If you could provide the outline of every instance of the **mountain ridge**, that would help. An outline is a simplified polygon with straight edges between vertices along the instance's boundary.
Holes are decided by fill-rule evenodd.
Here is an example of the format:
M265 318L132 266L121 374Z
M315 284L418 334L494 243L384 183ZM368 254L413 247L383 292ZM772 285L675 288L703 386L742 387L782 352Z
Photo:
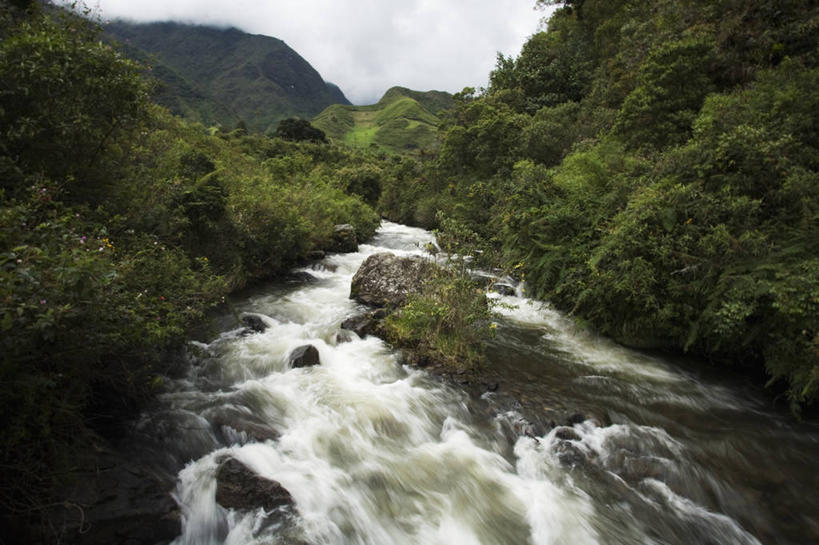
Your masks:
M278 38L244 32L234 27L223 28L174 22L138 23L117 20L104 25L106 36L122 45L128 54L152 65L152 72L161 84L155 99L174 113L208 125L216 124L230 127L242 120L251 131L272 132L279 120L288 117L311 118L332 104L351 104L337 86L328 82L299 54Z

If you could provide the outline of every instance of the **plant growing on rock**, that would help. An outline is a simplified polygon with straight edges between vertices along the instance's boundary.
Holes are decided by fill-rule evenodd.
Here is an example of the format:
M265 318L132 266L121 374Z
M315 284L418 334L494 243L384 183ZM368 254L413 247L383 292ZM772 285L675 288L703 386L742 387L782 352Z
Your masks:
M483 290L467 275L454 270L437 267L427 280L421 293L409 295L406 303L386 318L385 327L388 340L397 345L412 348L412 363L441 365L447 369L456 371L469 369L484 364L484 342L494 333L493 315L489 302Z

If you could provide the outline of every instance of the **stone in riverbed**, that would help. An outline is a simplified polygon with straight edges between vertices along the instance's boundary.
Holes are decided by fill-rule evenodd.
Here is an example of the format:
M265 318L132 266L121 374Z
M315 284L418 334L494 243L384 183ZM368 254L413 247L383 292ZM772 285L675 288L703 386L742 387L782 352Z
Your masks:
M437 266L428 260L417 256L400 257L388 252L371 255L362 264L354 276L352 280L350 297L358 302L374 306L397 307L405 303L409 295L421 293L426 280L435 270Z
M259 315L250 314L246 314L241 317L241 322L247 329L249 333L253 332L258 333L263 332L269 327Z
M337 345L349 342L353 340L352 332L344 329L342 329L335 335L335 344Z
M356 252L358 249L357 235L354 227L349 224L342 224L334 226L334 229L332 243L332 250L339 252Z
M577 441L581 439L579 435L573 428L565 426L561 426L555 429L555 438L566 441Z
M318 282L319 279L315 276L306 271L297 271L289 273L285 279L287 283L294 284L300 284L313 283Z
M359 337L363 338L367 335L375 332L378 328L382 320L386 317L387 313L384 309L377 309L374 311L346 318L341 324L341 329L355 332Z
M268 512L281 507L294 507L294 501L290 493L276 481L267 479L255 473L239 461L233 458L229 458L222 464L217 473L216 502L225 508L240 510L251 510L261 507Z
M318 350L312 345L303 345L293 350L288 357L288 362L292 368L308 367L321 364Z

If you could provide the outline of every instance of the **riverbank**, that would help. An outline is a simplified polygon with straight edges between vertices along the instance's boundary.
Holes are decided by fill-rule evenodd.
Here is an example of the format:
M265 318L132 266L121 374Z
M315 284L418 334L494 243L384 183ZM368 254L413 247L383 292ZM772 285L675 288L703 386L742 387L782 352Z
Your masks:
M353 254L335 254L297 272L302 282L261 285L233 302L237 315L258 317L267 329L251 334L226 314L219 333L195 341L196 358L184 376L169 380L156 403L144 413L120 447L156 475L170 475L175 507L164 513L165 499L151 500L153 523L142 517L140 525L160 531L175 519L177 545L280 539L277 515L249 506L225 510L214 498L220 467L232 458L259 478L279 482L291 495L295 511L285 531L300 543L390 542L395 544L457 542L551 544L563 541L591 544L661 539L675 545L714 541L750 544L774 542L796 545L815 538L815 477L811 462L818 453L819 430L808 424L797 424L769 410L763 397L732 383L686 371L660 357L632 351L585 332L549 306L514 295L497 296L505 303L487 350L488 367L477 372L445 373L439 368L416 369L401 364L407 360L378 338L339 334L344 320L367 310L348 298L352 276L366 257L382 250L418 256L429 234L386 222L375 239ZM307 344L315 346L320 365L292 369L292 351ZM557 533L541 533L540 520L551 520ZM136 469L139 482L148 483L148 473ZM108 525L124 532L126 523Z

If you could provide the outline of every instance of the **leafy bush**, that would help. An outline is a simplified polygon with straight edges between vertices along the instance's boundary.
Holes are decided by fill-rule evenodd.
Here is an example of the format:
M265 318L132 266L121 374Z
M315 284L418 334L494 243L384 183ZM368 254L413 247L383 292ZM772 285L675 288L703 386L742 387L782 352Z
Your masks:
M447 269L438 269L437 273L428 279L422 294L410 296L406 304L387 317L385 326L388 340L396 345L412 347L414 356L420 363L441 365L451 370L463 370L484 364L483 348L487 339L493 333L492 314L483 290L479 287L465 274Z
M628 1L585 0L561 3L545 30L532 36L517 59L499 57L489 90L476 94L472 88L454 96L455 106L441 124L442 148L433 166L417 174L418 189L387 187L381 203L405 218L436 218L444 242L478 238L487 256L503 255L505 266L519 266L534 292L624 343L690 352L717 362L762 369L785 391L794 412L816 400L818 367L815 261L818 237L819 139L817 113L819 11L816 6L789 0L772 6L764 1L652 2L649 10Z
M106 151L114 150L146 116L148 85L140 78L140 67L109 46L95 40L100 29L84 19L66 14L53 17L31 15L15 22L6 12L0 21L3 38L0 42L0 140L2 186L8 196L24 194L27 182L23 173L38 172L51 179L67 179L72 177L83 182L67 184L66 189L79 198L88 200L98 197L106 182L105 167ZM35 13L45 8L31 7Z
M299 141L328 142L325 133L319 129L312 126L309 121L297 118L288 118L280 121L275 132L275 136L288 140Z
M160 244L149 237L123 234L123 239L95 220L93 213L84 208L68 208L56 201L54 188L36 188L30 201L2 208L0 219L0 346L0 389L7 432L0 443L4 467L9 468L9 480L0 489L0 500L5 508L30 508L70 467L71 448L88 439L87 426L102 430L112 419L149 394L163 352L179 344L186 329L226 292L222 280L209 272L206 261L191 262L180 250ZM101 396L121 406L105 406L96 412Z

